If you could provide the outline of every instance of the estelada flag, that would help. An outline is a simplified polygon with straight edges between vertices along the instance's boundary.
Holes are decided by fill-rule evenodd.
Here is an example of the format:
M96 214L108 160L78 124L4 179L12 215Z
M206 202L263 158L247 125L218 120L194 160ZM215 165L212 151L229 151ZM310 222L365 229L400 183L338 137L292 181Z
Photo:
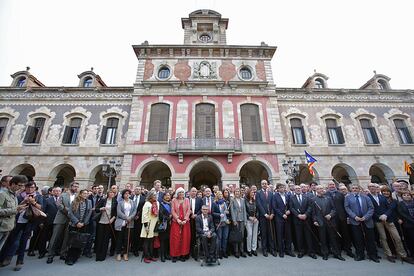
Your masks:
M404 171L409 175L411 175L413 172L411 167L409 163L405 160L404 161Z
M306 151L305 152L306 158L308 169L310 174L314 176L315 175L315 171L313 169L314 163L318 161L311 155Z

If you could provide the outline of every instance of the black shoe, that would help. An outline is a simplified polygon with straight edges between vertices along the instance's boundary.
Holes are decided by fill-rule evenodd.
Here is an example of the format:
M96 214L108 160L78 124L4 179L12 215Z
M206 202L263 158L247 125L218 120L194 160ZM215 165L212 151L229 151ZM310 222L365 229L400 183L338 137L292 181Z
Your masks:
M403 262L406 262L410 264L414 264L414 259L409 257L403 257L401 258Z
M292 257L296 257L296 255L291 251L287 251L286 254L287 255Z
M247 254L250 258L252 255L253 254L249 251L248 250Z
M236 258L239 258L240 256L239 252L238 254L237 252L235 255Z
M63 257L61 254L60 259L61 260L65 260L66 259L64 255Z
M27 254L27 256L32 256L30 257L34 256L35 256L35 255L34 251L29 251Z
M284 258L284 253L279 253L279 257Z
M223 256L224 258L228 258L228 254L225 252L224 251Z
M353 251L348 251L346 252L347 256L348 256L352 258L355 258L355 255L351 252Z
M69 265L73 265L75 263L73 261L69 260L70 261L65 261L65 264Z
M376 263L379 263L380 261L376 256L372 256L370 257L369 258L369 259Z
M268 253L267 252L263 252L263 256L266 257L268 257Z
M328 256L326 255L325 255L321 258L324 260L328 260Z
M391 262L391 263L395 263L396 262L395 258L391 256L387 256L387 260Z
M257 251L253 250L255 251L252 251L252 255L257 256Z
M38 257L38 259L41 259L45 257L46 253L40 253Z
M111 257L115 255L115 252L110 251L112 252L109 253L109 257L110 255Z
M92 253L88 253L84 254L84 256L88 258L92 258Z
M311 253L310 255L309 253L309 257L311 257L313 259L317 259L317 256L315 254Z
M341 255L334 255L335 258L342 261L346 261L345 260Z
M167 253L167 256L165 256L166 261L167 260L171 260L171 258Z
M53 263L53 259L55 258L52 257L48 257L47 261L45 262L48 264L49 264Z
M364 256L360 256L356 255L354 259L356 261L361 261L365 259L365 257Z
M246 258L248 256L243 252L241 255L241 257Z
M165 257L164 256L160 256L162 257L160 258L161 262L165 262Z
M299 253L297 256L299 258L301 258L305 255L303 253Z
M136 251L133 253L135 257L138 257L139 256L139 252L137 251Z
M275 251L271 251L271 255L274 255L272 256L277 257L277 253Z
M176 263L177 259L176 257L172 257L172 262L175 263Z
M181 256L180 259L181 262L185 262L186 260L187 259L183 256Z

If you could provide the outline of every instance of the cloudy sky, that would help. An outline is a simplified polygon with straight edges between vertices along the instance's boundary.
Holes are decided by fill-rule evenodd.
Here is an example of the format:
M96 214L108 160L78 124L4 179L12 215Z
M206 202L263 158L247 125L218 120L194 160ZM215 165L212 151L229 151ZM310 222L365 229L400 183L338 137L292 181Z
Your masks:
M78 74L92 67L109 86L132 86L136 73L137 61L131 46L148 40L150 44L182 44L183 38L180 19L196 9L205 8L216 10L229 20L227 43L237 45L258 45L263 41L278 48L272 64L276 85L280 87L300 87L314 69L330 77L328 84L330 88L358 88L373 76L373 70L391 77L391 87L398 89L414 89L414 2L410 0L346 0L289 0L157 0L149 1L127 0L0 0L0 86L9 86L12 80L9 75L30 65L32 74L48 86L77 86Z

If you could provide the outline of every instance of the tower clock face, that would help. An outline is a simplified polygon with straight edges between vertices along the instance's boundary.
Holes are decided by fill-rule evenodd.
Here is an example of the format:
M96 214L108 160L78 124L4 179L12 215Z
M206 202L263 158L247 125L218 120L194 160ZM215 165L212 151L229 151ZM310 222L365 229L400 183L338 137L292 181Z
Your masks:
M212 39L211 35L207 33L203 33L199 35L199 41L204 42L202 43L207 43L211 41Z

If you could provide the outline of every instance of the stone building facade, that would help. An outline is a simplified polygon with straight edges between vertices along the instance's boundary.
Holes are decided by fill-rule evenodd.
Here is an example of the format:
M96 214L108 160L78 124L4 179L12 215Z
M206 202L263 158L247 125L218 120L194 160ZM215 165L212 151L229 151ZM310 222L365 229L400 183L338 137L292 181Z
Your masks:
M110 87L92 70L80 73L78 87L47 87L32 75L28 69L12 75L13 81L10 87L0 87L0 154L3 173L17 174L22 173L32 176L42 185L66 185L75 178L84 188L95 183L108 184L108 179L102 168L104 163L113 160L119 169L111 181L123 185L128 182L149 186L156 179L161 179L165 186L185 187L217 184L221 185L258 184L262 178L274 183L287 180L282 165L289 157L301 164L297 182L317 181L323 184L333 178L339 181L364 185L369 181L389 183L395 178L409 180L403 170L403 160L414 163L413 125L414 109L414 90L391 90L389 77L377 73L359 89L342 89L328 88L328 77L317 72L308 78L301 88L280 88L275 85L271 65L271 61L277 48L263 42L257 46L228 45L226 37L228 21L215 11L197 10L181 20L184 31L184 43L180 45L152 45L147 42L132 46L138 60L136 80L131 87ZM318 161L315 166L316 174L312 179L306 168L304 150L312 154Z

